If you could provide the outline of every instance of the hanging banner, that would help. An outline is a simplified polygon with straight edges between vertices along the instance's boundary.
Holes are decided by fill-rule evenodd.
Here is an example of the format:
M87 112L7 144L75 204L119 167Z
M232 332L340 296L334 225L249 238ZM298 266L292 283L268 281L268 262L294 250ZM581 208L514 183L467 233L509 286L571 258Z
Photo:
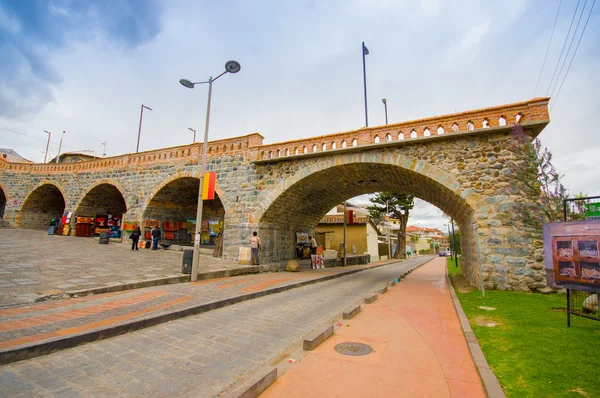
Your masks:
M216 172L207 172L204 176L202 195L202 200L214 200L215 193L216 179Z

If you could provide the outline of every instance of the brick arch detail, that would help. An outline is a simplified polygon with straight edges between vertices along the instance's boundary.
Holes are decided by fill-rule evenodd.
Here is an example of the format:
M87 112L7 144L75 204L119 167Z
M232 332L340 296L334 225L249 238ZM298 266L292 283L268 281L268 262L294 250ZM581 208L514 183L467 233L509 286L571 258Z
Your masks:
M312 173L322 171L334 167L350 164L363 163L389 165L395 166L409 170L428 178L443 186L462 198L471 208L475 214L478 209L485 205L485 199L478 194L469 190L461 189L460 184L453 175L422 160L399 155L391 155L383 153L375 154L367 154L362 153L350 155L328 158L305 167L300 171L289 177L271 189L270 193L266 196L263 202L252 215L251 219L255 222L259 222L264 214L275 200L283 193L297 183L305 178L309 177Z
M47 180L43 180L35 186L24 198L23 201L20 206L19 209L21 212L23 209L23 207L27 202L30 197L36 190L45 185L52 185L57 188L60 192L62 196L65 203L65 208L67 205L68 197L65 192L65 191L60 184L59 184L55 181Z
M73 208L76 213L82 202L89 193L95 188L101 185L111 185L115 187L120 193L125 203L127 212L130 208L125 189L121 183L115 180L106 178L104 179L98 180L88 187L78 200L76 204Z
M150 202L158 193L163 188L172 182L179 179L184 178L194 178L199 179L196 172L187 171L185 172L180 172L169 176L164 179L160 184L156 185L149 195L145 198L144 203L143 211L146 207ZM223 205L224 209L228 208L229 203L227 203L227 199L225 193L219 185L218 182L215 186L215 191L219 197Z

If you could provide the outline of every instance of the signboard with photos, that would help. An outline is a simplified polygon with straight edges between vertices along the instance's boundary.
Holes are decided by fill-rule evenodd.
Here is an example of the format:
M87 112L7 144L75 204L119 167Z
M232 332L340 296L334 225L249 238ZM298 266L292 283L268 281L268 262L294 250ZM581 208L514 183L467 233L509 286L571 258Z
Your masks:
M545 266L548 284L569 289L583 290L591 292L600 292L600 255L599 251L600 241L600 220L587 220L581 221L544 224L544 240Z

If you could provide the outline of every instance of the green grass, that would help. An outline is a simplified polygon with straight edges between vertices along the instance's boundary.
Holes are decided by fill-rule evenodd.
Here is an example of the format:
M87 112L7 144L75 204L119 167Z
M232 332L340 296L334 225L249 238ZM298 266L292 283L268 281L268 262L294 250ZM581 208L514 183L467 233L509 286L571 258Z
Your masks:
M474 290L468 293L457 293L458 297L491 367L498 378L508 397L600 397L600 322L572 316L570 329L566 324L566 298L565 294L546 295L520 292L486 291L486 296L482 297L480 291ZM484 324L488 322L496 322L498 326L492 327L477 325L478 320ZM449 263L449 273L456 274L454 263ZM493 307L495 311L487 311L479 308L480 306Z

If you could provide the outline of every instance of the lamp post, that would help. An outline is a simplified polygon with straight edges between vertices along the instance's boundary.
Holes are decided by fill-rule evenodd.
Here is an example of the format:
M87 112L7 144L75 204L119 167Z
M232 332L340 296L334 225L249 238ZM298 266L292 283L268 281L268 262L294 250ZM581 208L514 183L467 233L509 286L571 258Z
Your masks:
M137 142L136 153L140 152L139 151L139 147L141 131L143 114L144 109L148 109L148 110L152 111L153 109L143 104L141 106L141 110L139 126Z
M387 107L387 102L385 97L384 99L383 97L382 102L384 104L385 114L385 123L387 126L388 122Z
M366 69L365 56L369 54L369 52L367 48L364 43L363 41L362 44L362 51L363 71L364 93L365 115L365 123L367 128L368 126L368 120L367 101L367 96L366 75Z
M212 83L222 76L227 73L236 73L240 71L241 67L239 63L233 60L227 62L225 65L225 71L215 78L209 77L209 81L197 82L192 82L186 79L182 79L179 81L184 87L193 89L196 84L209 84L207 107L204 139L202 149L202 158L200 170L199 182L198 203L197 208L193 255L191 275L191 281L196 281L197 279L199 260L199 249L201 237L201 229L203 204L202 191L204 183L204 178L206 163L206 151L208 139L210 110L212 89Z
M56 163L59 163L59 159L61 151L62 143L64 135L67 132L65 131L64 130L61 136L58 152L56 159Z
M44 132L48 134L48 139L46 148L45 152L44 163L46 163L48 151L49 144L51 136L51 132L44 130Z
M457 249L456 242L456 238L454 228L453 220L451 217L451 222L453 238L453 246L452 250L454 255L455 265L457 268L458 266Z
M193 139L193 143L195 143L196 135L196 130L188 127L188 130L192 131L194 134Z
M100 145L103 145L104 149L103 150L103 157L107 156L106 155L106 146L107 142L106 140Z

